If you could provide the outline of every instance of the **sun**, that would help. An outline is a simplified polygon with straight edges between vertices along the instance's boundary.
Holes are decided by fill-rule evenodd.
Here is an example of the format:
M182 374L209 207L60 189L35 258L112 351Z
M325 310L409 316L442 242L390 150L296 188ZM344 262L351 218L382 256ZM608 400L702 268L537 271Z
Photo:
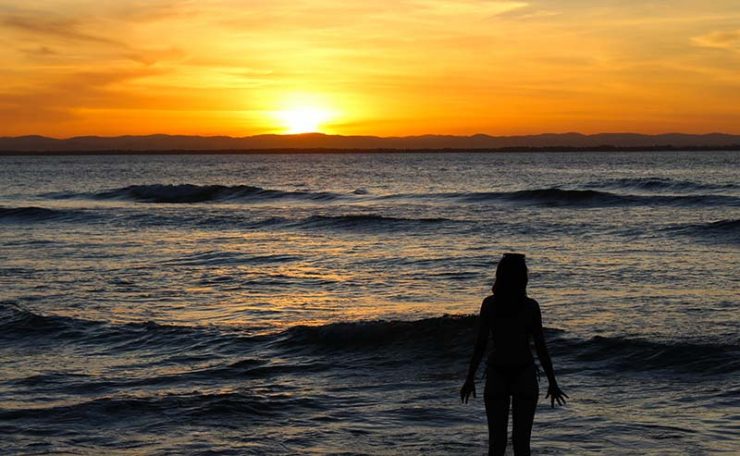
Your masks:
M277 112L277 116L285 129L285 133L294 134L321 132L324 123L330 119L331 113L327 110L315 107L306 106L282 110Z

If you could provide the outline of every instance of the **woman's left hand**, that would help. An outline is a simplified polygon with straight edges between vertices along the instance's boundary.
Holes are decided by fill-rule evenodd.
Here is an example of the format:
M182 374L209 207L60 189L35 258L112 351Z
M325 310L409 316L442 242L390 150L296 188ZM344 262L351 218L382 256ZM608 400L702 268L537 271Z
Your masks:
M476 398L476 393L474 380L469 379L465 381L460 391L461 402L467 404L471 393L473 397Z
M566 400L565 399L569 397L562 391L557 384L551 384L548 389L547 396L546 394L546 399L549 397L551 400L551 407L554 408L555 403L561 406L566 404Z

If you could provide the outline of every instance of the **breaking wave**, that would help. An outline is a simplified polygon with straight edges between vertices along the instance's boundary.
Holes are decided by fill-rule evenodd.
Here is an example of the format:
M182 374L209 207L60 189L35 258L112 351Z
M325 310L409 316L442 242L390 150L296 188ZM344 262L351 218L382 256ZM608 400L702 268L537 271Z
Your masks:
M126 200L149 203L194 203L239 200L266 200L287 198L292 199L323 201L329 201L339 198L339 195L328 192L285 191L265 189L256 186L242 185L227 186L221 185L204 185L182 184L177 185L165 184L155 184L151 185L135 185L92 193L59 193L44 195L56 199L89 198L104 200Z
M30 206L32 207L0 207L0 222L20 222L29 223L49 221L74 221L91 218L92 214L82 211L72 210L52 209Z
M262 420L273 420L281 416L288 416L303 408L320 409L324 406L315 399L283 394L258 395L243 392L203 393L195 391L189 394L150 395L139 397L114 396L95 399L70 405L9 410L0 410L0 421L6 422L15 421L25 421L55 423L62 421L67 424L88 425L92 423L99 426L102 419L112 424L119 424L121 420L135 422L169 416L175 424L179 423L190 425L194 422L208 422L215 419L222 420L230 418L243 420L247 419L251 422ZM95 416L97 420L91 420L90 416Z
M535 204L547 206L580 207L590 207L636 205L714 206L721 205L740 206L740 198L728 195L702 194L654 194L646 195L624 194L591 189L565 189L556 187L505 192L424 193L416 194L395 194L374 196L361 192L352 192L345 194L328 192L292 191L275 190L246 185L225 186L221 185L204 185L182 184L176 185L154 184L152 185L136 185L90 193L80 193L66 192L45 194L40 196L56 199L77 199L120 200L147 203L170 203L177 204L219 202L262 202L274 200L291 200L311 202L330 202L338 200L357 201L392 199L433 199L452 200L474 203L494 202L498 201ZM592 187L631 187L627 185L596 184ZM648 187L656 185L663 181L659 180L655 182L645 181L641 185ZM726 187L716 187L707 186L707 188L717 189ZM671 188L669 183L660 188Z
M715 184L709 183L704 183L682 180L675 180L670 178L660 177L642 177L640 178L624 178L601 181L590 182L583 185L584 188L620 188L637 189L655 191L694 191L717 190L730 190L740 188L740 185L729 183L719 183Z
M336 216L320 215L312 216L296 222L287 223L295 227L309 228L368 229L384 229L401 228L413 226L431 225L454 221L446 218L410 218L383 216L376 214L346 214Z
M643 195L621 194L592 190L572 190L556 188L547 188L509 192L488 192L443 194L442 196L460 199L467 202L482 202L502 200L516 202L526 202L548 206L585 207L632 205L714 206L721 205L740 206L740 198L723 195Z
M682 224L669 227L664 230L671 233L703 238L715 241L725 241L731 243L740 244L740 220L736 219L730 219L711 222L694 224Z
M254 335L248 332L214 327L193 327L158 324L153 322L117 324L58 316L45 316L6 302L0 304L0 345L31 344L37 346L62 340L68 344L93 345L112 352L160 350L167 353L189 353L200 350L214 351L240 358L249 353L256 354L266 347L281 351L286 355L301 355L331 359L346 354L371 356L377 363L414 359L449 361L467 357L472 346L477 317L472 315L449 315L412 321L383 320L334 323L318 326L296 326L278 333ZM707 374L740 372L740 347L736 344L710 344L652 341L621 337L595 337L588 339L579 338L556 329L546 329L549 344L556 356L569 358L584 369L600 371L641 371L664 370ZM255 373L265 374L271 372L260 362L240 363L233 368L260 368Z

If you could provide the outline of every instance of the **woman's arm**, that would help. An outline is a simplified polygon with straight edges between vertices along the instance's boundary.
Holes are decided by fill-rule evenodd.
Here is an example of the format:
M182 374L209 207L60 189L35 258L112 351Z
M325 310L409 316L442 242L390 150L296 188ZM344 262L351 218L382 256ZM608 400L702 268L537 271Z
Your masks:
M471 394L476 398L474 379L479 365L485 352L489 333L489 320L486 315L487 311L487 304L485 299L482 305L478 321L478 332L466 380L460 392L462 402L467 403Z
M545 340L542 324L541 312L539 306L535 300L535 317L533 333L534 342L538 358L542 367L545 371L549 384L548 392L546 396L551 398L551 405L553 408L556 401L560 405L564 405L568 396L559 389L554 371L553 366Z

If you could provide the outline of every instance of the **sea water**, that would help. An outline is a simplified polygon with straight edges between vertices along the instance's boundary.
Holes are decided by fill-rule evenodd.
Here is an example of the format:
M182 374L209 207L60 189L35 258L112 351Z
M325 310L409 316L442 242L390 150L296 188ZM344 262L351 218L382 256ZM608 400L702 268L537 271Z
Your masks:
M482 399L484 365L478 374L478 400L461 406L458 393L470 358L479 304L489 292L496 263L504 251L526 253L530 270L529 295L541 303L547 339L561 386L571 399L566 407L553 409L542 399L537 412L532 442L535 455L679 455L738 454L740 446L740 152L574 153L516 153L41 156L0 158L0 454L485 454L488 437Z

